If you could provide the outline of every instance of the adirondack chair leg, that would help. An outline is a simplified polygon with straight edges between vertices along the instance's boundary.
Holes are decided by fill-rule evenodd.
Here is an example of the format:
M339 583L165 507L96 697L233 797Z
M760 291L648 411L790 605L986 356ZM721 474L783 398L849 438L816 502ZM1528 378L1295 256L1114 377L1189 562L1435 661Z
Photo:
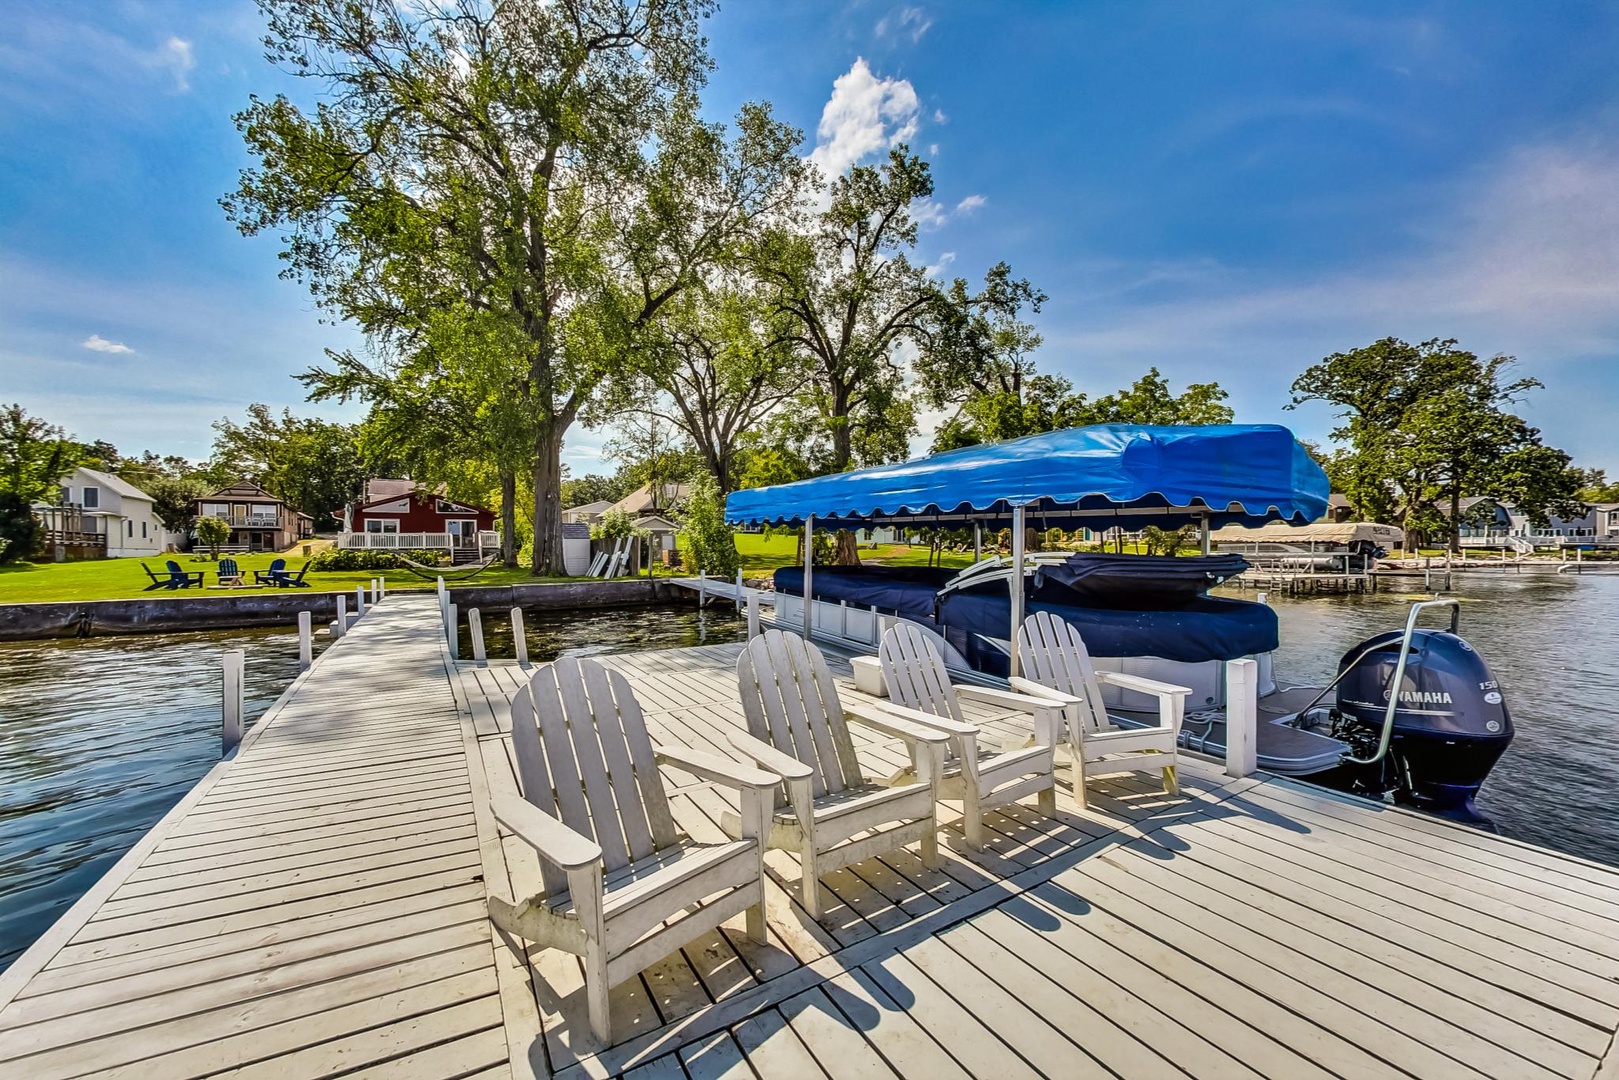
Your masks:
M768 840L773 808L773 798L758 790L746 789L741 792L740 805L743 818L749 823L742 828L742 834L757 840L757 858L760 893L759 903L746 909L746 932L750 941L759 944L767 943L765 896L765 875L763 857Z
M588 1016L592 1032L604 1047L611 1045L609 1006L609 993L602 884L602 868L599 863L587 870L593 887L582 893L573 889L578 914L586 936L584 961Z
M801 857L801 902L810 918L819 922L822 915L819 893L819 878L812 837L805 835L805 848Z
M938 868L938 829L937 810L940 781L943 768L943 748L930 749L920 748L914 758L917 765L920 780L930 786L932 793L928 826L921 839L920 858L925 868L932 870Z
M977 793L969 789L965 792L963 825L966 844L972 851L979 851L983 848L985 827L983 821L983 813Z
M1162 774L1165 794L1176 795L1180 792L1175 766L1169 766L1162 769Z
M1052 818L1056 813L1056 792L1054 784L1043 789L1037 794L1037 806L1042 815Z

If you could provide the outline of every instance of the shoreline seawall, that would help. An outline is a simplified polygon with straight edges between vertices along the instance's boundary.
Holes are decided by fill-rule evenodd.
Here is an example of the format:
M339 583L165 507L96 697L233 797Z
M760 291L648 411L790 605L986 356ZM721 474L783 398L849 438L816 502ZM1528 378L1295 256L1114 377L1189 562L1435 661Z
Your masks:
M338 596L352 598L354 593L312 590L207 596L171 595L103 600L0 604L0 641L230 629L296 624L298 611L310 610L317 626L335 619ZM516 606L543 609L641 605L695 599L695 594L658 579L452 586L452 597L460 609L504 610ZM394 589L392 593L422 591Z

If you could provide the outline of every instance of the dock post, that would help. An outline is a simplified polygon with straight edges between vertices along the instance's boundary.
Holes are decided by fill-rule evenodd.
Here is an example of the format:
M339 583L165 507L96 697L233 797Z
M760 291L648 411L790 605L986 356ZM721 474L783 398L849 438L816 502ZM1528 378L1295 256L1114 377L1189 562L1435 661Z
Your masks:
M740 613L744 610L745 604L744 592L745 588L742 568L739 567L736 574L735 587L736 587L735 602L736 611Z
M699 571L698 576L698 585L697 589L698 597L697 607L701 608L706 606L707 599L706 584L706 571Z
M363 585L355 585L355 614L356 618L362 617L366 611Z
M340 593L336 598L336 620L333 626L333 634L334 640L339 639L343 636L347 628L346 595Z
M458 615L457 604L448 604L447 613L447 632L448 646L452 661L459 660L458 623Z
M308 670L312 664L312 619L310 611L305 610L298 612L299 656L299 662L300 670Z
M527 668L529 664L529 659L523 611L520 607L512 607L510 614L516 660L520 667Z
M222 756L229 753L239 745L243 731L243 692L245 653L241 650L228 650L223 655L222 740Z
M1238 659L1226 662L1226 774L1235 777L1246 777L1257 771L1257 663L1251 659Z
M481 614L478 608L474 607L468 609L469 635L470 635L473 659L481 665L487 662L481 623Z
M840 607L840 636L844 638L848 638L848 603L847 599L840 599L839 603Z
M803 543L804 568L802 585L803 613L803 635L806 641L812 640L813 636L814 601L813 597L814 515L810 514L805 519Z
M747 599L747 639L751 640L760 634L760 622L759 599L757 593L750 592Z

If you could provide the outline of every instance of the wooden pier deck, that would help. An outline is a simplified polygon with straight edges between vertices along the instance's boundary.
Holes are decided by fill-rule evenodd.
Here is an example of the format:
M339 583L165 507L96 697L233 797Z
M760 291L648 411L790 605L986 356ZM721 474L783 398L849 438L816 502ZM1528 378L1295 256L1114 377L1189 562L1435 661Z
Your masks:
M391 597L297 682L243 744L0 980L0 1075L507 1077L632 1075L645 1078L772 1077L1383 1077L1619 1078L1619 871L1267 776L1232 780L1207 763L1183 762L1183 795L1169 798L1139 776L1096 783L1089 810L1078 809L1061 768L1056 819L1023 808L993 817L988 849L968 856L952 827L935 872L909 853L867 861L824 879L825 919L814 923L790 898L797 866L773 853L768 944L751 945L737 920L616 988L612 1002L617 1046L590 1041L577 960L505 938L487 923L484 891L525 892L538 877L533 854L489 824L487 790L513 787L506 700L525 673L511 662L449 662L432 601ZM736 644L608 657L634 684L656 738L716 749L739 716L732 670ZM724 790L668 770L677 824L699 838L716 836ZM901 764L896 745L870 738L857 748L872 773ZM1014 734L1006 720L980 714L985 726Z
M468 764L432 600L400 598L381 602L317 660L255 725L233 758L216 767L80 901L0 978L0 1076L42 1080L69 1076L134 1077L168 1080L221 1074L286 1077L337 1075L507 1076L508 1057Z

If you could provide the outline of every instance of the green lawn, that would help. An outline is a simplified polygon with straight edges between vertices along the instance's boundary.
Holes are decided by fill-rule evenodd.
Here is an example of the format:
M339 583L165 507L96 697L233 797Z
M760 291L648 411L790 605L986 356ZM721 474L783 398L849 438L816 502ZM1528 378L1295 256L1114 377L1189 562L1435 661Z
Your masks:
M15 603L114 599L141 596L151 582L141 568L142 562L160 574L168 555L143 560L132 558L103 559L61 563L15 564L0 566L0 603ZM432 583L403 569L383 571L310 572L305 579L315 591L352 591L356 585L368 586L373 577L384 577L389 589L432 588ZM191 555L174 557L184 571L205 571L205 587L174 591L155 590L146 596L221 596L235 593L287 591L271 588L217 589L216 562L194 561ZM525 570L509 570L495 565L479 574L472 585L515 584L558 579L535 578ZM235 559L250 583L255 570L268 569L274 554L236 555ZM288 569L294 572L304 563L301 557L286 557Z

